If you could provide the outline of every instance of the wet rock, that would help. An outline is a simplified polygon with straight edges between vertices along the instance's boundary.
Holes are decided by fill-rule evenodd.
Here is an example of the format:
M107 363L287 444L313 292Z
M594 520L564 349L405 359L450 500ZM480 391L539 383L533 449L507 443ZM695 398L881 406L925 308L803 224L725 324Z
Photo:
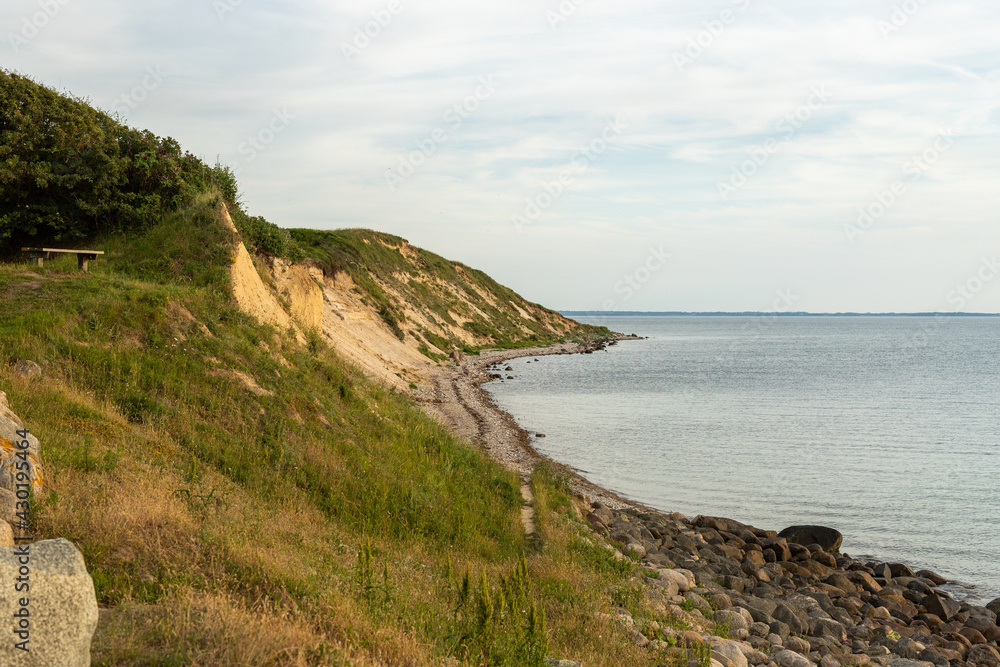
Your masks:
M1000 597L989 602L985 607L999 616L1000 616Z
M844 536L838 531L829 527L810 525L800 525L786 528L778 533L778 537L785 538L790 542L802 545L819 544L824 551L832 552L839 551Z

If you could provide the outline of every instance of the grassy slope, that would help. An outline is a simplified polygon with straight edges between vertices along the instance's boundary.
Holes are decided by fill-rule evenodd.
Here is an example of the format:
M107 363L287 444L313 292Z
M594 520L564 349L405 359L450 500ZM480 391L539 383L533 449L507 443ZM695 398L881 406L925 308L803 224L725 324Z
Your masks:
M621 604L640 615L649 613L631 581L633 570L590 542L559 482L544 472L535 477L542 542L526 544L518 525L518 481L475 449L459 442L402 396L369 382L327 348L302 346L240 313L229 295L227 267L231 237L217 222L214 201L204 198L145 233L105 240L108 253L87 275L77 273L71 257L42 268L0 263L0 354L4 359L31 358L45 367L42 380L21 380L0 363L0 385L23 420L40 439L51 493L36 504L37 533L42 537L66 536L82 548L104 610L94 642L94 664L216 664L249 665L352 664L530 664L544 648L538 634L542 608L548 620L547 654L583 659L587 665L658 664L632 645L624 631L593 616ZM251 391L234 372L250 375L264 391ZM462 598L462 573L471 572L470 596ZM487 606L480 581L492 591Z

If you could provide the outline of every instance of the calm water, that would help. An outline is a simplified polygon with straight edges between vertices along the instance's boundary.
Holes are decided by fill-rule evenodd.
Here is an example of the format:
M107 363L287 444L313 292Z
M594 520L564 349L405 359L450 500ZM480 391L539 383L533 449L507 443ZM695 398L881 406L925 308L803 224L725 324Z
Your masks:
M555 356L512 360L514 380L486 385L499 403L527 429L548 434L534 444L543 453L578 470L594 482L660 510L726 516L775 531L800 522L833 526L845 534L843 550L852 555L903 561L977 587L961 596L983 604L1000 593L1000 318L764 317L629 317L582 320L649 337L648 341L625 342L593 355Z

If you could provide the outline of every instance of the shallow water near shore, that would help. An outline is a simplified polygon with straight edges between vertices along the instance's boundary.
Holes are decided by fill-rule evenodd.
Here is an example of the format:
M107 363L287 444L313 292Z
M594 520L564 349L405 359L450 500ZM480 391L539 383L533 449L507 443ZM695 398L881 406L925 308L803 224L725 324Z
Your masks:
M515 379L483 385L529 431L547 434L533 443L541 453L572 467L593 482L659 510L729 517L776 531L793 524L814 523L835 527L845 535L843 550L855 557L868 556L932 570L962 583L952 591L980 605L1000 594L1000 318L866 317L733 317L664 316L578 319L650 339L623 342L595 354L514 359L509 364Z

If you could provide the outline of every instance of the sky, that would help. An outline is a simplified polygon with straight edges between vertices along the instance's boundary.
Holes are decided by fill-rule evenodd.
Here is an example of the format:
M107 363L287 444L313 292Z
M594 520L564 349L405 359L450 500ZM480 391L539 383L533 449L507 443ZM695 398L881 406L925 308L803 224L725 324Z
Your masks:
M1000 89L1000 8L994 0L833 0L819 4L788 0L507 0L500 2L385 0L6 0L0 8L0 66L87 100L142 129L177 139L188 151L237 171L246 209L284 227L374 228L484 271L531 300L556 309L602 310L878 312L1000 312Z

